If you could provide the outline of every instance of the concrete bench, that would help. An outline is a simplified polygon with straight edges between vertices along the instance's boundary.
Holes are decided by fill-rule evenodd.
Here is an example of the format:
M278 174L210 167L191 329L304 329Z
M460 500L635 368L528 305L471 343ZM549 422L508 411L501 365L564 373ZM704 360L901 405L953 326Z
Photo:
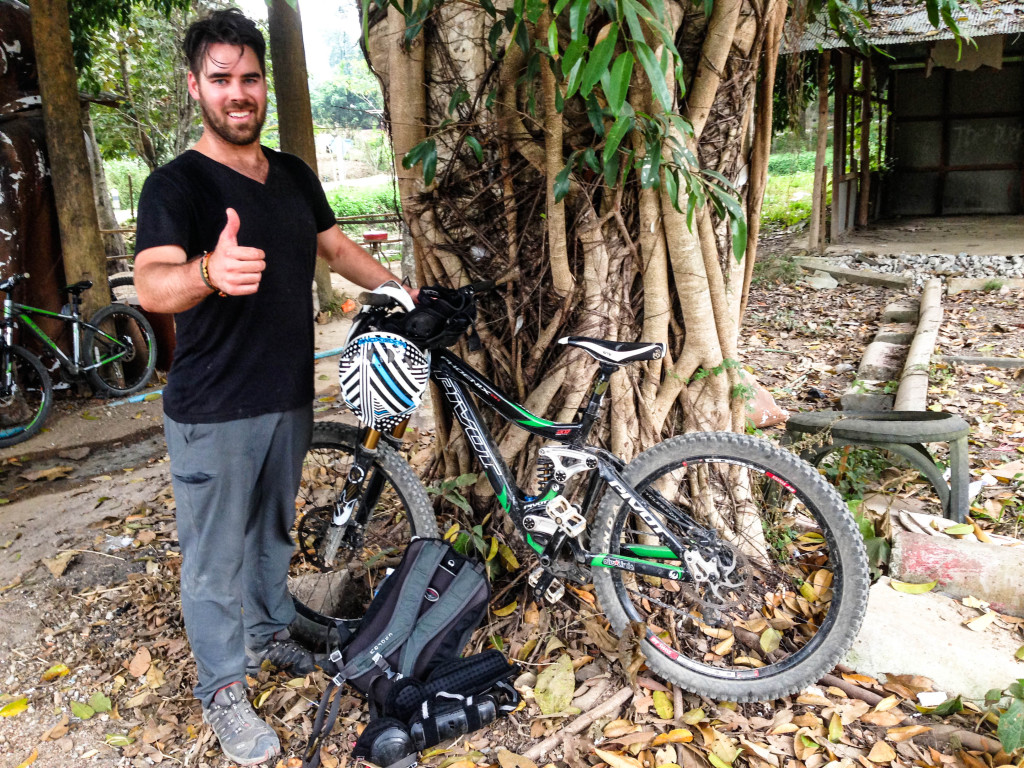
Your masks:
M968 425L963 419L953 414L927 411L822 411L793 414L787 422L786 430L795 444L805 437L830 430L822 443L801 452L801 456L817 466L830 452L849 445L857 445L890 451L904 458L930 482L939 497L945 518L963 522L969 510ZM950 478L948 484L925 444L947 442L949 446Z

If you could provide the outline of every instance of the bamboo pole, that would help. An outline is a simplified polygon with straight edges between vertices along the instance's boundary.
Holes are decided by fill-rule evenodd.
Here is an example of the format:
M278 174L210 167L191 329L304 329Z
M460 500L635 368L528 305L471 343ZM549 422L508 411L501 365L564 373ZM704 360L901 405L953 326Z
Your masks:
M818 118L815 172L812 196L812 211L808 239L808 251L821 253L824 249L824 211L826 199L825 175L827 174L826 158L828 126L828 77L830 62L830 50L825 50L820 56L818 66Z

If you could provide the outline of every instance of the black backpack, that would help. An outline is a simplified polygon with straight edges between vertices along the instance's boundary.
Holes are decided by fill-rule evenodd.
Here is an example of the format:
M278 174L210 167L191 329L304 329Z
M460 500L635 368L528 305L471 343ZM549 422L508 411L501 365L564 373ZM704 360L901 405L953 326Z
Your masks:
M424 349L440 349L454 346L475 322L476 316L476 303L472 294L438 285L421 287L415 308L401 318L402 327L397 331Z
M446 542L435 539L413 539L397 569L384 580L354 634L340 620L336 624L341 647L333 651L324 670L333 677L322 698L306 750L304 768L319 766L319 748L334 725L342 697L337 692L347 682L370 702L371 721L357 743L354 753L382 766L393 765L442 740L475 730L517 706L519 697L508 681L518 669L496 650L461 659L459 655L486 612L491 592L481 564L456 553Z

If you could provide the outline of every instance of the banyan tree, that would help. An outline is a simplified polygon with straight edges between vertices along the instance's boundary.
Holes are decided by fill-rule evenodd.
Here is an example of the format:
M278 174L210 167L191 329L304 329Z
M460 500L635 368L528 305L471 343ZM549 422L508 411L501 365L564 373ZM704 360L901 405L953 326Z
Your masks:
M565 335L666 342L666 358L621 370L612 377L610 414L601 438L612 451L627 459L674 432L712 429L743 430L752 381L738 366L737 340L751 279L771 135L772 91L780 40L790 7L780 0L515 0L513 4L495 0L364 0L363 19L368 61L383 85L404 216L414 238L418 282L457 285L481 279L509 280L506 292L481 302L477 327L484 349L466 352L473 363L539 417L570 421L587 393L596 365L583 351L556 343ZM438 423L442 475L470 472L469 454L450 423ZM525 481L531 470L525 432L494 423L504 456ZM833 2L825 8L835 24L851 24L851 7Z

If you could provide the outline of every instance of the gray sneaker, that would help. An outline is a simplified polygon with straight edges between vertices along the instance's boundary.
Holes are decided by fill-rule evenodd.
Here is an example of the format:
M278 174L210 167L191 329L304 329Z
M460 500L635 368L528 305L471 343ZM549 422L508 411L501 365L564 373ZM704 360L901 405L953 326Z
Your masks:
M245 688L240 681L218 690L211 705L203 708L203 719L212 726L225 756L239 765L248 766L262 763L280 754L281 750L279 739L271 727L258 716L245 695Z
M291 638L287 628L277 632L263 649L255 650L246 648L247 667L245 673L254 677L260 670L263 661L267 660L280 671L285 671L295 675L304 675L310 673L323 664L325 657L310 651Z

